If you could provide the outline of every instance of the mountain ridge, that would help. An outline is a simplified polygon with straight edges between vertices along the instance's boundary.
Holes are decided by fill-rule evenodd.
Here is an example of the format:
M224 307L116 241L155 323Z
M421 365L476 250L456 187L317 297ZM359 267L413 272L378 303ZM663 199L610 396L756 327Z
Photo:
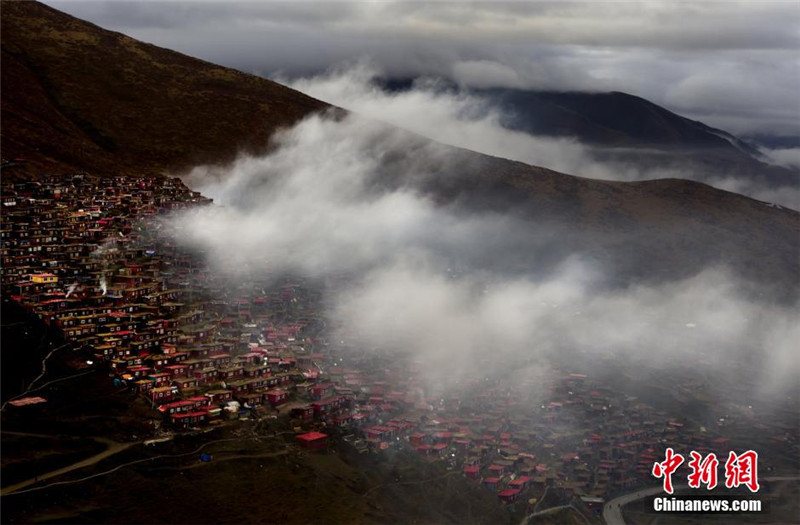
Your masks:
M231 161L240 151L262 152L275 128L288 127L310 113L331 106L273 82L132 39L120 33L108 31L37 2L3 2L2 7L2 107L3 119L2 146L4 158L23 157L37 170L86 170L100 173L155 174L183 169L194 164Z
M504 89L477 90L476 95L485 97L501 111L505 128L530 134L574 138L596 149L599 157L622 162L632 163L647 168L662 167L665 163L679 171L691 174L694 180L704 181L731 176L744 178L768 187L799 184L798 171L767 163L764 156L757 147L728 132L678 114L641 97L618 91L603 93L536 91Z
M457 94L467 94L485 106L485 110L497 112L500 124L506 129L535 136L574 139L586 146L596 160L614 165L632 166L644 171L654 170L680 173L683 178L714 184L731 177L748 181L760 189L800 185L800 171L770 163L757 146L729 132L683 116L640 96L620 91L601 92L540 90L516 88L475 88L461 87L447 80L426 78L423 84L429 89ZM390 94L415 89L417 78L376 78L375 84Z

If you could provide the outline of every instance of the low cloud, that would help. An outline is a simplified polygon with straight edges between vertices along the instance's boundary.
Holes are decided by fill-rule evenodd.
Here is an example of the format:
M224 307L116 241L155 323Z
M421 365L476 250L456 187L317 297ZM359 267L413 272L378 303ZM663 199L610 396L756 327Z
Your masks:
M738 294L736 280L725 272L712 268L691 278L658 286L639 286L627 289L598 291L594 286L593 268L568 260L545 280L510 279L495 275L484 279L468 275L454 280L442 269L401 264L377 269L365 276L355 288L337 297L333 315L344 327L342 338L358 333L357 343L372 348L406 354L425 363L430 380L439 381L444 374L492 374L522 367L541 370L556 367L583 369L585 361L621 363L638 368L642 374L658 370L665 374L680 374L688 368L712 377L716 396L733 390L727 382L749 370L752 374L744 380L753 391L753 399L762 394L776 395L792 384L798 371L792 344L798 334L791 310L748 301Z
M742 178L728 177L716 177L709 181L714 187L728 191L745 195L770 204L774 206L784 206L796 210L800 210L800 184L770 187L770 186L756 183Z
M754 51L746 54L745 62L740 56L724 55L704 68L695 68L684 75L680 80L670 83L663 94L663 104L680 113L736 134L745 134L757 131L779 135L797 135L800 131L800 102L797 96L797 80L800 76L800 66L796 58L796 52L767 54ZM777 77L796 80L784 82L765 82L764 79Z
M460 85L478 88L484 88L501 86L503 87L520 88L525 87L525 83L514 69L494 61L484 60L473 60L469 61L460 61L453 64L451 69L453 80Z
M800 187L760 183L743 176L737 177L698 172L696 167L681 161L680 156L656 151L627 151L631 154L663 155L664 161L632 162L621 149L606 150L585 145L574 139L532 135L507 129L502 123L509 117L490 104L487 100L463 90L447 89L435 80L418 80L411 89L398 92L387 92L376 82L382 73L369 62L361 61L346 67L336 68L323 75L293 80L278 79L314 97L374 119L383 121L443 143L487 154L548 168L561 172L595 179L633 181L672 178L692 179L756 198L796 209L800 208ZM792 150L786 150L784 158L791 161ZM494 68L494 65L481 63L478 67Z
M266 267L282 272L297 270L315 276L348 271L365 271L401 250L409 257L428 246L453 241L453 250L467 249L473 232L491 236L503 232L505 219L487 217L476 223L471 218L439 213L429 199L420 195L408 183L411 178L419 181L432 174L431 167L440 165L450 155L443 146L423 141L404 131L354 116L339 121L315 115L275 138L276 151L267 157L239 159L232 168L199 167L187 174L186 181L224 205L184 215L174 223L192 243L216 248L211 252L219 269L248 272L253 267ZM235 236L227 229L237 224ZM404 149L412 153L409 159L403 155Z
M771 163L781 166L800 169L800 148L782 148L774 149L762 148L761 151L768 159Z
M709 268L691 278L662 284L608 287L609 270L567 252L547 271L535 275L505 271L499 261L512 256L539 257L559 230L544 224L530 224L512 213L469 212L437 202L417 189L429 177L445 177L465 159L460 152L375 121L352 115L343 118L311 117L277 136L271 153L262 157L242 157L231 167L197 167L185 178L190 185L215 199L220 205L184 212L168 220L169 231L185 245L206 253L210 266L234 282L280 273L328 282L325 316L335 337L365 350L391 352L424 362L424 376L434 385L463 374L522 373L529 377L582 362L627 362L642 371L694 370L716 377L719 396L729 393L727 381L750 369L751 396L778 394L791 385L800 369L792 351L797 332L793 309L748 299L742 292L745 286L722 268Z
M536 136L507 129L502 124L504 116L483 99L467 92L442 89L435 81L419 81L412 90L393 93L385 92L376 81L380 75L377 69L365 62L360 62L351 67L338 68L324 75L287 82L294 88L314 97L374 119L383 121L442 143L486 154L519 161L559 171L593 178L638 180L646 177L629 169L620 174L618 167L606 167L591 157L590 148L573 139Z

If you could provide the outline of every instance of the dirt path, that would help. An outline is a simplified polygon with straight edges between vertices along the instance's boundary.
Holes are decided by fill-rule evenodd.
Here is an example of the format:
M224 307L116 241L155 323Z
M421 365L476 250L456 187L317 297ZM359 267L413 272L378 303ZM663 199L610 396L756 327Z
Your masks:
M0 496L4 496L12 493L39 482L62 475L69 472L95 464L102 460L125 450L141 442L121 443L113 442L103 438L96 438L96 440L107 444L108 448L104 451L76 463L38 476L0 489ZM18 435L25 435L23 432ZM7 434L15 434L10 432Z
M381 488L386 486L405 485L414 485L423 484L439 480L455 475L461 475L461 472L449 472L443 475L438 477L421 480L417 480L387 483L374 486L361 495L361 497L366 497L371 493Z
M143 458L119 465L111 469L79 479L56 482L23 490L26 486L87 466L94 464L105 458L138 444L142 442L124 443L126 444L115 443L102 453L64 468L39 476L38 480L30 480L7 487L0 491L0 497L16 493L23 493L45 489L53 486L80 483L92 479L110 474L126 467L145 462L152 462L164 458L176 458L190 456L198 453L207 447L219 443L237 441L255 438L226 438L208 442L201 445L195 450L181 454L163 455ZM260 454L231 456L221 458L216 462L228 459L235 459L249 457L273 457L287 454L288 450Z
M75 435L53 434L45 434L25 432L9 431L3 430L0 431L0 435L18 436L51 439L69 438L76 439L91 439L109 445L116 442L104 437L88 437L84 435L77 436Z
M206 462L201 462L186 466L166 467L162 467L163 469L180 471L203 467L212 466L217 463L233 460L244 459L258 459L278 457L290 454L288 450L253 454L241 454L229 456L224 456L220 457L214 456L213 460Z
M528 524L529 520L537 517L555 513L564 510L570 509L574 510L583 517L586 522L586 518L571 505L562 505L560 506L552 507L539 511L530 514L525 517L522 522L522 525Z
M47 360L56 352L73 344L69 342L52 349L43 359L41 366L41 373L30 382L26 390L19 394L9 399L0 406L0 411L4 411L6 407L10 402L23 397L32 392L40 390L45 385L35 388L34 387L35 383L47 374ZM62 378L46 383L48 384L67 378Z

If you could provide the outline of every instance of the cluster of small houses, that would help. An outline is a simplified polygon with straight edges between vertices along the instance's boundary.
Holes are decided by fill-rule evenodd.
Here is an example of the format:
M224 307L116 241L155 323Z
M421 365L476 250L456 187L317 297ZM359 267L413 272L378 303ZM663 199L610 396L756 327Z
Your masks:
M225 295L202 271L202 261L158 236L158 217L189 207L207 205L212 201L185 187L177 178L101 178L73 175L2 185L2 291L50 326L55 327L78 349L88 350L98 360L108 363L119 384L125 383L145 395L173 425L185 428L222 417L222 408L234 400L250 408L266 404L278 407L290 399L285 386L306 380L299 367L312 369L315 356L295 342L308 320L301 319L290 323L276 322L270 312L285 310L285 303L293 300L299 286L289 283L273 291L237 295L233 300L220 300Z
M382 368L354 362L345 367L331 352L318 353L315 340L320 329L309 290L289 281L268 290L250 282L233 291L210 274L196 254L187 253L160 233L158 217L184 208L208 205L210 201L171 178L97 178L78 174L39 181L2 184L2 290L47 324L58 328L66 339L108 364L116 382L138 390L173 428L186 429L251 412L289 415L308 431L296 437L299 444L310 449L325 448L330 434L359 435L359 447L376 450L408 446L422 457L444 461L496 493L503 502L512 503L551 488L567 497L581 496L590 508L597 508L606 496L652 481L649 473L667 445L677 450L719 451L727 447L726 439L686 424L637 400L604 387L581 374L566 374L547 385L551 396L543 405L533 384L493 382L487 386L480 378L464 378L476 385L460 395L426 391L416 362Z
M388 381L370 381L366 387L369 402L384 410L378 424L369 416L358 430L368 445L377 450L398 447L409 447L422 457L445 461L496 494L503 502L511 504L540 494L548 487L565 498L580 497L591 510L599 510L605 497L643 484L652 484L651 470L654 462L663 460L663 448L654 444L664 442L690 450L719 450L728 446L727 439L684 429L684 425L651 408L593 384L580 374L570 374L551 385L555 397L543 406L533 405L529 396L532 385L523 383L515 386L496 385L475 395L449 398L413 396L419 386L408 387L414 372L405 375L396 371ZM351 378L361 376L355 370L333 367L328 374ZM350 424L342 416L329 420L329 425ZM324 443L325 435L316 435L316 443Z
M409 447L422 457L445 462L494 492L507 504L539 498L546 488L565 499L580 498L591 511L599 512L607 497L657 483L652 474L653 463L663 461L665 449L671 447L686 454L693 450L705 455L713 451L720 457L743 446L720 434L745 435L753 420L727 421L716 429L699 427L606 386L583 374L569 373L549 379L545 389L550 394L542 403L540 385L530 381L509 382L500 380L485 386L484 378L466 377L463 382L469 387L457 395L443 391L420 398L426 386L418 383L419 367L413 363L406 369L395 364L388 373L383 366L363 373L354 369L331 367L326 370L329 378L354 390L366 392L366 401L383 411L377 417L367 417L357 431L374 450ZM791 435L791 421L774 423L778 436ZM330 420L336 425L345 421L341 417ZM315 436L316 443L324 443L324 436ZM773 446L787 448L776 441Z

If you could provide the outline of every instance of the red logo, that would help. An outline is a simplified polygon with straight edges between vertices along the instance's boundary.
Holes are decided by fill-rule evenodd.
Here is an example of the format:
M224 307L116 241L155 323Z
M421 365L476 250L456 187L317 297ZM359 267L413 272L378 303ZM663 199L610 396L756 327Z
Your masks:
M725 465L726 488L734 488L744 484L750 491L755 493L759 490L759 486L757 476L757 471L758 453L752 450L749 450L737 456L733 451L730 452Z
M688 477L688 485L692 488L700 488L701 483L707 485L707 490L711 490L715 488L717 484L717 470L719 462L715 454L711 452L704 460L700 453L691 450L690 454L693 459L687 464L692 470Z
M671 480L672 475L684 461L683 455L675 454L671 447L666 449L666 458L664 462L654 464L652 472L653 476L659 478L663 477L664 479L663 483L664 491L669 494L673 494L672 478Z
M757 492L759 488L757 471L758 467L758 454L751 449L739 455L730 450L725 466L725 487L734 488L744 485L753 493ZM690 452L691 459L687 465L692 470L688 476L688 487L697 489L706 484L707 490L712 490L717 486L719 461L714 453L709 453L705 458L699 453L695 451ZM665 461L653 463L652 475L657 478L663 478L663 488L666 493L673 494L672 476L684 462L684 457L679 453L677 455L671 447L666 449Z

